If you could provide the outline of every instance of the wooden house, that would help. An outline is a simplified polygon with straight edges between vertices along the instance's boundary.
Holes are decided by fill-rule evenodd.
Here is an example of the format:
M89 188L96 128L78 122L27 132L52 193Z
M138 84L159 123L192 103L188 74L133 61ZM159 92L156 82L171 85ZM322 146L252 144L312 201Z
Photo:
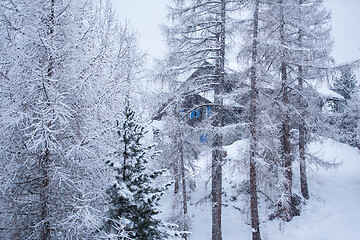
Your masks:
M152 119L156 121L161 121L166 114L168 114L171 105L177 103L177 114L179 121L185 122L196 131L199 131L195 134L199 139L200 142L207 143L211 142L212 134L206 127L210 128L213 118L215 114L220 114L222 125L224 128L226 125L226 132L224 136L224 145L230 144L239 138L239 136L243 136L246 131L243 126L247 119L245 107L238 103L225 98L221 113L219 113L217 106L214 105L213 92L214 86L216 83L216 78L214 73L215 67L205 61L201 66L192 73L176 90L176 97L173 97L164 102L155 113ZM227 73L225 78L226 80L224 84L224 95L231 94L235 89L234 76L228 73Z

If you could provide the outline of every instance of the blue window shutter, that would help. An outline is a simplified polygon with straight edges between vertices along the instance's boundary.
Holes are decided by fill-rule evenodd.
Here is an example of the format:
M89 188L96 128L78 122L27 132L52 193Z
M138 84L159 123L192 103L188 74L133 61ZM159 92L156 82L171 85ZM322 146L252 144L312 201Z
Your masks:
M200 118L200 109L197 109L196 112L196 118Z
M190 118L193 119L195 118L195 111L193 111L195 110L191 111Z
M203 143L207 143L208 139L207 141L207 134L205 133L203 134L201 134L200 137L200 142Z
M210 117L212 112L212 108L213 107L209 106L207 108L207 117Z

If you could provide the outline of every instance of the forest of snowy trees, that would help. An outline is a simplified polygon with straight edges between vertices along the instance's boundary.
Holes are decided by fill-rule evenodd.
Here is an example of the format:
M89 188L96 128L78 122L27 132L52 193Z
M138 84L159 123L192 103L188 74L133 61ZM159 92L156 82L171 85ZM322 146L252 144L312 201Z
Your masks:
M110 1L102 0L1 0L0 8L0 239L121 239L126 240L191 239L192 226L191 197L204 184L209 190L202 194L196 205L210 203L212 240L222 240L224 233L222 219L227 193L227 168L239 169L243 181L231 184L238 194L231 196L231 201L241 199L247 208L233 207L248 216L252 240L269 239L262 237L262 222L277 219L283 224L291 222L312 199L308 178L309 165L325 168L337 167L338 163L323 160L309 151L309 144L328 137L360 150L360 89L354 72L359 62L337 65L332 57L331 17L322 0L169 0L168 21L162 27L167 46L167 54L151 69L145 69L146 56L138 49L136 36L128 25L119 22ZM164 201L170 208L171 216L158 217ZM229 148L242 153L238 159L230 159ZM205 175L200 177L200 167L205 169ZM295 191L293 185L300 185L300 191ZM201 159L209 159L206 164L201 164Z

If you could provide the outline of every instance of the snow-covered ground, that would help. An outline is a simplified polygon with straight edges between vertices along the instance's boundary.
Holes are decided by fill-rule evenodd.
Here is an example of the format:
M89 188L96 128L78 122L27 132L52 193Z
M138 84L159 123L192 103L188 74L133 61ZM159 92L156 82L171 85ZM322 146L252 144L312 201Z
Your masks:
M360 151L347 145L330 140L311 144L309 148L311 152L323 160L341 163L338 167L328 169L318 168L314 166L308 166L308 176L310 195L310 199L302 209L301 216L295 217L290 223L283 223L279 220L269 221L264 213L260 213L261 221L261 232L263 240L351 240L360 239ZM241 169L234 169L236 164L230 164L224 171L224 190L227 194L223 201L223 240L251 239L251 230L246 201L240 197L233 201L229 200L236 189L234 185L247 177L245 173L241 173ZM210 193L209 170L209 156L204 156L198 163L201 168L200 176L197 180L197 187L191 194L189 213L191 221L191 233L190 240L211 240L211 205L209 199L203 198ZM171 215L173 201L172 196L172 189L170 189L161 200L161 218L165 219ZM238 141L226 149L230 157L234 158L235 154L244 155L241 151L246 145L246 141ZM298 180L294 175L294 192L299 192Z

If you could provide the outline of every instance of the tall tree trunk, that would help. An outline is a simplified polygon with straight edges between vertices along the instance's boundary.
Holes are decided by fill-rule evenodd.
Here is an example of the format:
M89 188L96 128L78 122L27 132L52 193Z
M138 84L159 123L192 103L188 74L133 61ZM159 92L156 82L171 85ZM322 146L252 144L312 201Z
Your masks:
M285 177L285 181L283 185L284 189L284 197L282 205L282 216L283 220L288 221L292 220L292 207L291 209L292 201L292 159L291 155L290 132L290 126L289 119L290 121L288 110L289 106L288 91L289 86L287 72L287 64L285 61L286 56L285 41L285 22L283 4L283 0L279 0L280 10L280 36L281 44L283 47L283 53L280 72L281 72L282 101L282 121L281 125L282 131L281 141L282 145L282 164L284 172Z
M222 238L221 215L222 193L222 154L222 149L221 147L222 137L220 133L215 133L213 150L212 151L212 208L212 240L221 240Z
M304 117L305 117L305 113L304 108L306 107L306 103L304 102L303 89L303 68L299 64L298 69L298 83L300 92L299 95L300 112L299 133L299 145L300 171L300 175L301 191L302 195L305 199L309 199L309 195L307 179L306 168L305 148L306 146L306 127ZM300 28L299 30L299 37L298 41L301 46L303 35L302 31ZM303 4L303 0L299 0L299 5L301 6Z
M178 194L179 193L180 185L180 177L179 168L178 170L179 166L178 160L177 158L173 164L174 178L174 195Z
M303 91L303 81L302 74L303 70L301 66L298 66L298 73L299 75L298 80L298 84L300 88L299 99L300 103L300 110L299 131L299 141L298 145L299 149L300 167L300 175L301 191L302 195L305 199L309 199L309 195L307 179L306 168L306 159L305 155L306 139L306 126L304 118L305 113L303 108L307 105L304 101L302 93Z
M183 143L182 141L183 137L181 133L180 135L180 165L181 177L183 205L183 222L182 231L188 231L189 229L188 222L188 217L187 196L186 179L185 170L186 172L184 160ZM187 240L187 234L183 234L182 238L185 240Z
M41 240L49 240L50 238L50 223L48 218L49 212L49 182L50 184L49 169L50 161L49 156L49 152L47 149L44 155L45 156L40 157L39 162L39 167L41 171L41 188L40 197L41 211L40 216L42 224L41 235Z
M183 162L183 159L179 159L179 158L175 158L174 163L173 161L172 166L174 173L173 177L174 183L174 196L178 194L180 190L181 174L181 162ZM181 158L182 155L183 157L183 141L182 137L183 137L181 126L179 126L175 135L175 143L178 143L179 145L180 158ZM176 116L178 114L179 108L179 104L177 101L175 104L175 109L174 107L173 114Z
M222 170L223 158L222 139L223 137L220 129L222 125L223 111L223 98L222 96L224 80L225 50L225 11L226 9L225 0L221 0L220 7L220 32L218 36L218 41L220 48L218 54L218 58L216 62L216 74L218 77L218 83L215 88L214 95L214 104L217 109L217 113L213 123L215 130L212 153L212 222L212 240L222 240L221 207L222 209Z
M259 9L259 0L256 0L255 5L254 13L253 40L252 49L251 72L251 87L250 110L250 154L249 158L250 166L250 182L251 214L252 238L254 240L261 240L260 233L258 210L257 193L257 175L256 162L257 140L257 102L258 98L257 79L257 73L256 68L258 51L257 49L258 41L257 43L258 33Z
M306 147L306 131L305 124L303 119L301 119L299 127L299 147L300 167L300 175L301 191L302 195L305 199L309 199L309 195L307 179L306 168L305 145Z
M287 77L287 68L285 63L282 63L281 69L282 81L283 81L282 88L283 93L282 96L282 100L284 111L282 118L282 141L281 139L282 147L282 164L284 172L285 177L285 181L283 186L284 188L284 194L285 198L283 204L283 220L288 221L292 219L291 201L292 195L292 163L291 152L290 135L290 131L289 116L287 111L288 103Z
M50 195L49 190L50 178L49 174L50 168L50 153L47 142L45 142L46 149L42 156L39 158L40 164L39 162L39 167L42 175L41 178L40 202L41 206L41 213L40 215L42 224L41 237L40 235L41 240L50 240L51 229L48 215L50 210L49 207L49 197ZM55 9L55 0L51 0L51 6L49 22L49 34L51 37L54 33ZM48 82L53 77L54 73L54 65L53 61L54 61L52 54L50 53L48 64L47 72ZM50 129L52 127L46 126ZM49 101L47 104L50 105ZM46 89L43 90L46 91ZM44 95L47 96L47 94ZM45 81L47 80L42 80Z

